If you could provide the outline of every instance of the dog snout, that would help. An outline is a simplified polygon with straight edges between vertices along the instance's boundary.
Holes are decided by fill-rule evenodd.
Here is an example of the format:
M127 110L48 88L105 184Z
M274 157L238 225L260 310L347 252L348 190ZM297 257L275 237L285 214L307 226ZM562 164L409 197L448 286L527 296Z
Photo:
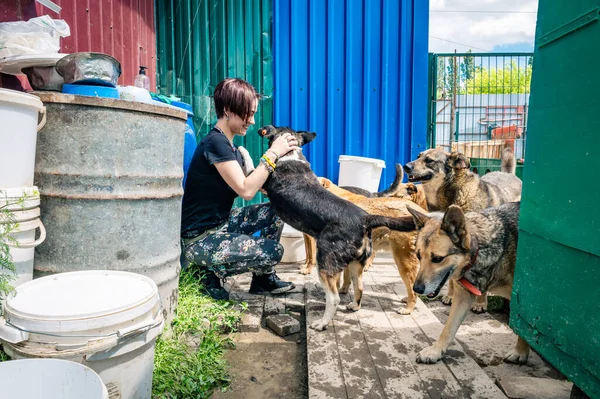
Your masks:
M413 162L409 162L403 166L404 171L408 174L411 174L414 168L414 164Z
M413 291L417 293L418 294L423 294L425 291L426 286L425 285L422 281L418 280L414 283L413 287Z

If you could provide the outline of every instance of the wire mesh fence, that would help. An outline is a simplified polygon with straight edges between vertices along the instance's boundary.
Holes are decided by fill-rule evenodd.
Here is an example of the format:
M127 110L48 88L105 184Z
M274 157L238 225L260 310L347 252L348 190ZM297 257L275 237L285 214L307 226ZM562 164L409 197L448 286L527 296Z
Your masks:
M430 54L430 71L429 146L446 150L462 152L470 158L472 169L482 175L490 171L499 170L501 150L508 145L514 150L517 160L517 174L521 176L527 135L526 129L533 55L532 53L469 53Z

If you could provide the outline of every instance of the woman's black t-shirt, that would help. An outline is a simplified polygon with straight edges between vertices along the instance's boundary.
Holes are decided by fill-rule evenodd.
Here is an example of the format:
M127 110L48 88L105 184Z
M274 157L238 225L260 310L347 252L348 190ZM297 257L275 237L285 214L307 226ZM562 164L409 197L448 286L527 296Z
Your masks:
M236 146L231 144L227 137L214 127L201 141L196 149L191 161L184 190L182 216L182 225L181 230L183 238L192 238L211 228L218 226L226 222L230 211L237 194L225 181L218 172L214 164L228 161L237 160L240 166L244 167L244 161Z

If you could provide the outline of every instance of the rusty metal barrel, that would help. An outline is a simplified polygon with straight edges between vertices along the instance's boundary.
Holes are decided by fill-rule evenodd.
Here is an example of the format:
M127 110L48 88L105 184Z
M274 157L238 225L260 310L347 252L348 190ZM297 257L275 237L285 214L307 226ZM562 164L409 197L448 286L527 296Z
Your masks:
M47 107L47 123L38 134L35 170L35 181L41 196L41 217L47 231L46 241L36 248L34 278L54 273L87 270L121 270L143 274L153 279L159 288L165 319L170 322L176 307L180 266L180 234L183 149L186 113L170 108L112 99L78 96L56 93L36 93Z

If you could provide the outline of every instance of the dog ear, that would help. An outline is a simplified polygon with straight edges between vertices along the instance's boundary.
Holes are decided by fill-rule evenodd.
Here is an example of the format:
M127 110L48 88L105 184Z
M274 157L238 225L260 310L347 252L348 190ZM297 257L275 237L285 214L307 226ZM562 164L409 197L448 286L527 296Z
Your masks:
M301 135L302 141L301 145L304 145L312 141L316 136L316 132L300 131L296 133L298 133Z
M455 152L451 153L447 160L448 164L451 168L460 169L466 169L470 168L470 162L468 158L463 154L458 152Z
M447 235L454 244L463 249L469 249L470 245L470 241L466 227L466 219L463 211L459 206L451 205L445 213L442 222L441 229L446 232Z
M332 182L328 179L323 177L319 178L318 178L321 185L323 187L327 189L331 187Z
M413 195L417 193L418 193L418 189L415 184L411 183L407 183L406 186L406 190L408 194L412 196Z
M412 206L408 205L406 207L413 217L416 228L420 230L430 218L429 216L423 213L422 213L416 209L411 207Z

